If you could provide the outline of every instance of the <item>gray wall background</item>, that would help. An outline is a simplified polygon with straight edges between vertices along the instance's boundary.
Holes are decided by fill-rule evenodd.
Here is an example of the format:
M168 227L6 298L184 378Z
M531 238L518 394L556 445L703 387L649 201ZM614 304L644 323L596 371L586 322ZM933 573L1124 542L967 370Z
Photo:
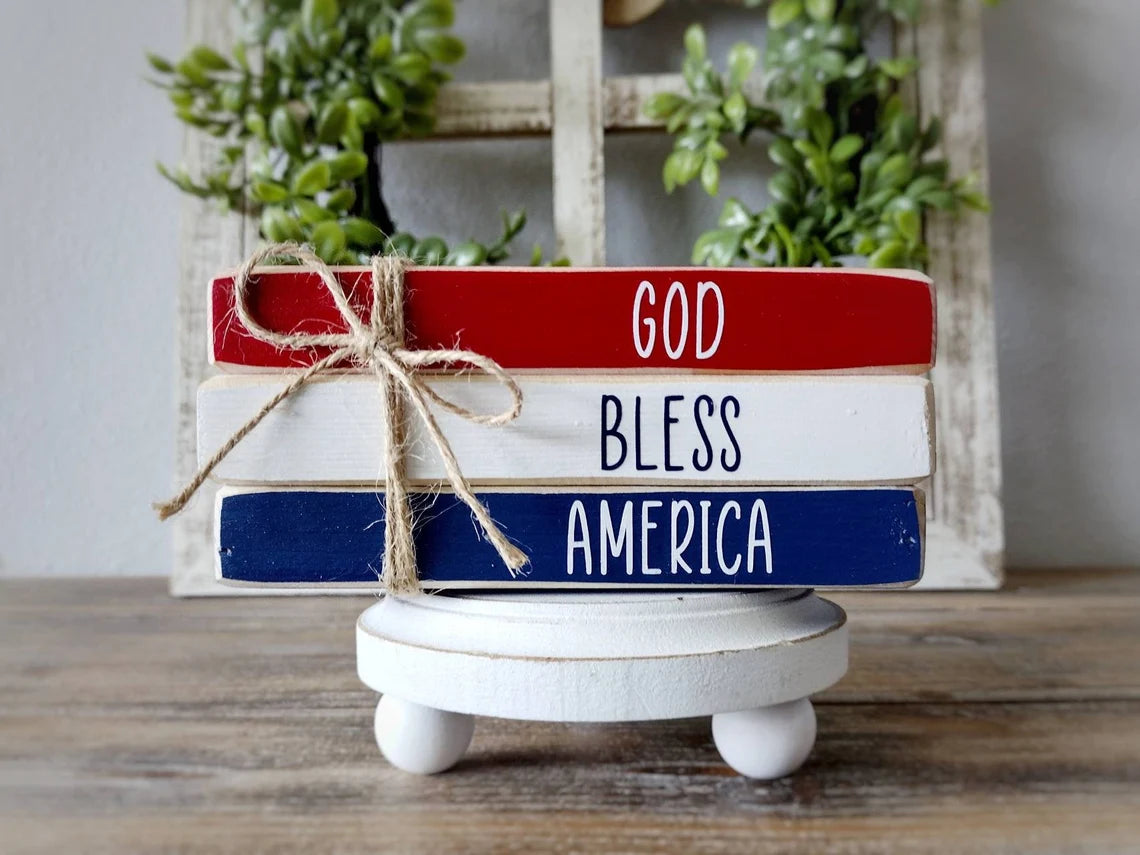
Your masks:
M169 570L169 532L155 521L148 504L170 488L173 450L173 354L179 198L150 168L154 159L177 160L181 135L161 95L144 84L143 49L174 54L182 42L183 0L56 1L4 0L0 13L0 253L5 262L0 299L0 575L153 574ZM1140 564L1140 291L1135 260L1140 200L1140 94L1134 75L1140 7L1134 0L1010 0L985 18L1008 555L1012 565ZM386 153L387 196L401 226L423 233L435 229L454 239L494 236L498 210L525 206L531 216L520 255L535 241L552 246L549 143L544 139L393 145ZM608 253L613 264L684 263L695 232L714 220L721 204L691 188L666 201L658 178L668 139L649 134L607 140ZM549 55L544 0L464 0L458 18L470 54L456 75L465 81L545 76ZM759 35L754 16L679 1L639 28L606 33L606 73L671 71L680 66L680 34L691 19L707 21L715 55L739 38ZM762 149L756 146L734 151L721 193L760 197L764 182Z

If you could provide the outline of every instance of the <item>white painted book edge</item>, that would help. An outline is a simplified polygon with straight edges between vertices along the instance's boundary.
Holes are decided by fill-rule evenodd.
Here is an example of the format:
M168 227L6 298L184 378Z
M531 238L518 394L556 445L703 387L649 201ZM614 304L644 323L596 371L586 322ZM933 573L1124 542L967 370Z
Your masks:
M756 484L912 484L930 475L934 468L932 387L926 379L913 377L629 376L627 375L519 377L525 401L520 417L502 427L479 426L437 409L439 423L471 484ZM228 483L369 485L383 482L383 412L376 380L369 376L343 375L315 380L271 412L216 468L215 478ZM283 378L230 375L206 381L198 395L198 460L207 459L286 382ZM503 407L507 397L499 384L480 377L429 378L428 382L438 393L477 412L494 413ZM441 483L446 473L421 424L409 416L408 476L414 484Z

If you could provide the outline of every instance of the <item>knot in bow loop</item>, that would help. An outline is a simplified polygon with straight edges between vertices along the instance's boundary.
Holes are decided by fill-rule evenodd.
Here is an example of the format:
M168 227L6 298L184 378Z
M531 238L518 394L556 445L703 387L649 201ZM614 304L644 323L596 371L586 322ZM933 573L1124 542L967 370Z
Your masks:
M447 479L457 496L467 505L513 577L527 564L527 556L506 538L472 490L427 402L474 423L495 426L509 423L521 413L522 392L516 381L496 361L476 352L458 349L410 350L405 347L404 300L404 275L410 263L399 256L376 256L371 260L372 298L368 320L357 312L330 267L307 247L288 243L269 246L253 254L236 272L233 285L235 311L251 337L281 348L329 348L333 351L293 378L223 445L174 499L155 506L162 520L180 511L223 458L277 406L319 374L336 368L349 359L375 373L384 405L385 529L383 583L388 591L398 593L419 590L405 462L405 404L411 405L443 461ZM319 277L345 322L346 333L280 333L267 329L250 314L246 293L256 267L270 258L294 260ZM511 395L511 404L499 413L479 413L441 397L419 374L421 368L454 366L463 364L500 382Z

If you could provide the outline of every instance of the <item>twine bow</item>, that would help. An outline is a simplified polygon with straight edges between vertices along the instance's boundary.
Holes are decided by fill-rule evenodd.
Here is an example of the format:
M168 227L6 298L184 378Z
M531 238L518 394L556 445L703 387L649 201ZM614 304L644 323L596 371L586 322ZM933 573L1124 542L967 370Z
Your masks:
M233 282L235 311L251 336L281 348L331 347L335 350L296 376L223 444L175 498L155 506L161 520L180 512L213 470L272 410L314 378L349 359L372 370L377 379L385 408L384 428L386 512L382 582L387 590L398 593L419 590L405 459L405 403L410 403L436 446L455 494L469 507L487 537L513 575L529 562L525 554L508 540L471 489L448 442L429 407L428 401L475 424L498 426L516 419L522 408L522 391L514 379L493 359L464 349L410 350L404 347L404 274L409 262L397 256L375 256L372 260L372 314L367 322L355 311L330 268L312 251L295 244L276 244L254 253L236 273ZM247 303L247 289L255 267L270 258L291 258L319 276L349 328L346 333L277 333L262 326L250 313ZM500 413L480 414L443 398L420 378L419 368L463 363L499 380L511 393L511 405Z

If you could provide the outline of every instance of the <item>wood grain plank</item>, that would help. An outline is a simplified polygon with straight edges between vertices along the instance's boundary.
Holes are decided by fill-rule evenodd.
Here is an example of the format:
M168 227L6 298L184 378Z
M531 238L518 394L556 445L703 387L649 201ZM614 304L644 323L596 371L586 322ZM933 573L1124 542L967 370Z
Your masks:
M280 690L313 692L313 704L360 690L353 661L355 619L376 597L273 598L176 601L166 597L160 579L15 580L0 581L0 709L11 709L17 698L44 703L121 704L139 710L166 703L212 703L229 694L237 701L254 703L264 689L245 681L265 668L277 677ZM1065 573L1039 572L1012 574L1010 588L994 593L883 592L827 594L848 612L853 660L847 677L820 698L826 703L951 701L1024 702L1052 699L1140 700L1140 571L1123 569Z
M458 343L512 370L541 370L549 372L627 370L670 372L926 373L935 359L935 296L929 279L914 271L831 269L599 268L422 267L409 270L405 277L404 319L409 346L415 349L450 349ZM245 284L245 304L259 324L276 333L348 333L349 325L330 292L315 273L294 268L262 268ZM237 313L233 275L216 278L208 287L211 358L223 370L254 371L306 367L334 352L332 347L280 347L252 336ZM371 319L372 279L370 268L338 267L335 272L354 311L364 320Z
M730 588L907 586L921 577L925 515L922 494L912 488L820 489L681 489L575 488L480 488L476 495L511 541L522 549L529 562L523 572L513 576L472 523L471 510L448 489L414 492L409 497L416 514L415 547L421 588L527 589ZM378 587L386 520L385 498L375 489L225 489L218 492L216 553L219 579L238 584Z
M395 772L380 760L370 735L373 698L354 675L352 622L370 597L171 601L160 579L3 580L0 584L0 834L5 851L392 852L622 852L1052 853L1133 851L1140 821L1140 572L1108 569L1087 572L1012 574L1010 588L994 594L845 594L854 646L850 676L819 699L820 734L815 753L800 774L766 785L731 775L716 754L706 720L583 726L481 720L470 755L452 773L424 779Z
M989 219L969 213L956 217L936 213L927 218L924 228L931 255L928 271L939 288L938 310L939 356L932 374L938 394L937 423L939 469L935 476L931 507L935 524L930 528L944 535L945 548L931 548L927 586L944 577L943 587L957 587L963 579L986 578L992 588L1001 584L1004 544L996 354ZM954 175L976 174L984 191L987 185L986 125L981 23L983 5L972 0L932 0L924 5L918 26L900 32L901 47L921 60L915 96L922 121L938 116L944 125L941 152ZM945 554L946 571L939 570Z
M1134 853L1136 803L1122 784L1106 795L1097 786L1094 801L1080 794L1081 782L1061 781L1052 795L989 799L969 793L954 800L940 792L962 786L958 781L910 791L910 797L882 812L873 799L849 800L824 817L805 816L800 804L819 802L825 785L815 776L799 787L800 797L781 796L782 788L758 809L727 782L711 776L696 781L695 788L720 795L702 816L648 816L633 810L561 808L552 800L540 801L521 788L492 792L492 798L513 798L531 810L498 808L453 810L443 797L424 796L423 802L391 810L383 800L394 782L375 783L365 770L348 779L328 773L313 780L307 776L292 786L265 784L253 799L243 787L234 793L249 807L189 811L164 803L141 812L86 813L66 818L22 814L5 823L14 841L12 854L54 852L79 845L84 853L148 851L221 855L225 853L431 853L441 855L476 853L632 853L694 855L793 853L944 855L991 853L1050 855ZM635 781L657 798L682 799L685 794L666 773L649 773ZM314 796L323 796L321 813L275 811L273 799L292 805ZM376 800L370 807L341 805L346 797ZM740 804L740 814L723 815L720 804ZM847 788L827 788L843 803ZM995 764L995 774L1007 767Z
M439 411L438 422L472 484L552 483L573 484L913 484L931 473L933 465L931 388L924 378L901 376L859 377L697 375L649 377L626 375L523 376L517 379L525 401L520 416L508 424L491 428ZM383 474L383 407L374 377L350 374L316 379L273 411L220 462L213 476L230 483L339 484L374 485ZM267 375L223 375L201 385L198 401L198 450L203 463L287 382ZM483 377L440 376L426 381L437 394L475 413L501 412L507 394L496 381ZM421 421L411 420L408 427L408 476L415 482L441 482L446 474Z
M601 7L600 1L583 3L578 0L550 0L551 80L551 100L554 225L557 243L556 252L580 266L598 266L605 263L604 173Z
M437 121L431 138L479 138L502 135L523 136L549 134L551 129L551 86L549 80L511 81L476 83L450 83L440 88L436 104Z
M238 214L220 215L213 202L186 195L182 199L182 224L176 348L177 371L176 388L177 397L174 489L179 489L197 470L195 414L197 387L209 374L207 341L209 332L202 286L227 266L239 264L246 251L247 225ZM212 535L214 486L205 484L196 499L172 522L173 559L170 580L170 591L177 595L227 592L213 577ZM204 43L226 51L235 38L232 4L226 0L194 0L187 5L187 39L190 44ZM212 165L221 145L218 140L190 128L184 136L183 160L192 175Z
M475 83L451 83L441 87L437 103L437 124L431 138L478 138L500 136L541 136L550 134L553 124L550 80L531 81L498 81ZM645 115L644 106L654 95L663 92L686 93L687 89L681 75L671 73L618 75L601 80L602 127L608 132L662 130L665 121ZM757 99L763 98L763 81L757 78L746 83L745 92Z
M310 711L303 700L284 697L272 707L246 712L227 704L129 714L115 708L80 718L25 716L8 718L0 751L0 822L14 840L103 851L356 851L381 844L384 851L481 852L914 852L1126 852L1140 829L1140 703L830 706L821 708L816 752L797 776L765 785L729 773L715 753L706 720L590 726L482 720L469 755L452 773L431 778L410 777L384 764L372 744L368 698L347 698L348 706Z

